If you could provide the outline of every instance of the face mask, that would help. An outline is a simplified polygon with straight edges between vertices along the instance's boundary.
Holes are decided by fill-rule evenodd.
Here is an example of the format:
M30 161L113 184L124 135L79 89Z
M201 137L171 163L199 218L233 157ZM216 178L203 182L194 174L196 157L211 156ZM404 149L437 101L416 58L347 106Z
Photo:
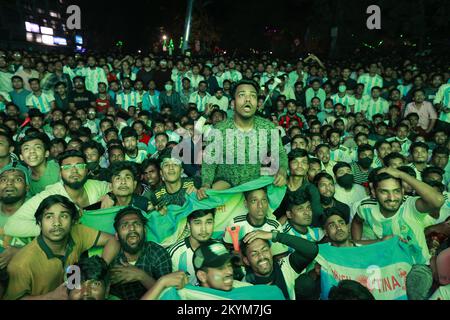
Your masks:
M337 178L337 184L344 188L345 189L351 189L352 186L354 182L354 178L353 174L346 174L342 176Z
M325 205L330 205L332 203L333 199L333 197L327 197L322 195L320 196L321 198L321 202Z
M165 90L167 91L171 91L173 87L172 85L168 84L165 85Z
M374 160L368 157L364 158L358 160L358 164L364 169L369 169L373 161Z
M342 93L346 92L346 86L344 85L342 85L338 87L339 92Z

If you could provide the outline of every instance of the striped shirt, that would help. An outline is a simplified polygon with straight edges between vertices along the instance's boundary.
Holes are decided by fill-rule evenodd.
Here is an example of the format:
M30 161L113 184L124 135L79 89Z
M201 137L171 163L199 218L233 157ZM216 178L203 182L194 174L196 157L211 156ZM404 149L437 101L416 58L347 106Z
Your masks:
M368 177L371 170L370 168L369 171L366 172L361 169L359 165L355 162L353 162L349 165L351 165L353 176L354 174L354 183L358 184L362 184L361 185L368 182Z
M147 157L147 155L148 155L146 150L138 149L138 153L137 153L136 157L132 157L127 154L125 154L125 161L130 161L139 164L143 162Z
M354 97L347 94L346 94L342 97L341 97L337 94L335 94L331 96L332 101L335 106L338 102L346 107L346 112L351 112L351 107L355 105L355 99Z
M247 233L251 232L255 230L260 230L270 232L274 230L279 230L277 231L283 232L282 227L278 221L271 219L266 218L265 222L261 226L256 226L252 225L248 218L248 215L240 215L235 217L229 227L234 227L239 226L239 238L238 236L239 241L243 239ZM224 238L223 236L223 241L228 244L232 244L232 239L230 233L225 228Z
M242 78L242 73L236 70L229 70L224 73L224 79L227 79L231 81L232 82L237 82L241 80Z
M146 92L143 97L142 100L142 110L143 110L151 111L154 107L158 113L160 111L160 107L159 98L160 92L156 90L155 90L153 95L150 94L150 92Z
M135 91L130 91L129 93L121 92L117 94L116 99L116 104L121 108L127 111L128 111L129 107L132 106L138 108L139 104L141 104L142 100L139 93Z
M56 100L55 99L52 93L43 93L43 92L38 96L37 96L33 93L29 95L26 99L26 105L30 108L35 108L45 114L51 111L51 102Z
M355 101L354 107L354 111L355 113L362 112L366 112L367 108L368 101L372 98L371 97L367 95L361 95L363 96L359 99L355 97L354 98L354 103Z
M358 78L357 83L365 84L364 85L364 94L370 95L371 93L371 89L376 86L380 87L381 89L383 86L383 78L380 76L376 74L374 77L370 76L370 74L366 73L367 74L363 74Z
M98 84L101 82L108 84L108 82L105 73L103 69L99 67L92 69L88 67L83 69L83 75L85 78L85 82L86 90L90 91L95 94L99 93L98 92Z
M307 227L307 232L303 234L298 231L288 222L284 225L283 229L283 233L299 237L306 240L313 242L318 242L322 240L325 235L323 230L322 229L317 227L315 228Z
M353 159L352 150L348 148L343 145L339 146L336 150L331 150L330 148L330 160L337 162L341 161L350 163Z
M199 112L203 112L206 108L206 104L208 104L210 99L211 99L211 95L210 94L206 92L205 94L206 95L202 97L197 90L196 92L192 93L189 100L189 103L195 103Z
M437 92L433 102L434 104L438 104L442 103L443 107L446 108L450 108L450 84L445 84L440 86ZM439 120L449 123L450 123L450 113L441 112L439 118Z
M172 272L182 271L186 272L189 278L189 283L195 286L198 282L193 264L193 259L194 251L190 244L189 236L178 241L173 245L167 249L170 256L172 260Z
M380 97L376 100L372 99L372 98L368 101L367 102L367 109L366 118L370 120L372 120L373 115L380 113L380 114L384 114L389 112L389 102L384 99Z
M381 214L379 204L376 200L372 199L363 200L356 210L356 214L370 227L378 239L382 239L384 236L395 235L407 240L417 264L429 264L430 255L425 236L424 229L429 226L435 224L436 220L427 214L419 212L416 207L416 202L420 197L412 197L404 196L402 204L393 217L386 218Z
M289 84L291 87L295 87L295 83L298 81L302 81L303 82L303 86L305 87L307 83L306 82L308 78L308 73L303 71L301 79L299 79L300 77L296 70L289 73Z

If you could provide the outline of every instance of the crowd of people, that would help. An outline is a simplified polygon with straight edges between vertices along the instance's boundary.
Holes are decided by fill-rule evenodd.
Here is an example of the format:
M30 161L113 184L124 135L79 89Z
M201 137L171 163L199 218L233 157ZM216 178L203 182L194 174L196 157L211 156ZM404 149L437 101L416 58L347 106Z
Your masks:
M450 180L450 72L448 64L432 63L425 57L365 59L356 57L346 61L322 61L313 54L290 62L268 55L244 58L221 56L210 57L90 54L86 55L0 50L0 296L4 299L126 299L158 299L166 289L196 286L227 292L246 286L265 285L278 287L283 298L294 300L319 299L321 274L317 257L323 244L339 247L367 246L397 237L415 249L414 264L406 279L408 299L450 299L450 202L448 195ZM183 213L187 219L185 231L171 244L148 241L149 224L148 213L168 216L172 207L183 207L193 194L202 203L214 193L240 187L265 175L273 177L272 185L243 192L245 214L232 215L220 236L215 236L215 220L221 213L217 208L201 209ZM99 210L120 207L114 218L115 235L80 223L83 212ZM369 289L356 281L346 279L330 290L329 299L375 299ZM68 287L66 269L76 265L81 271L81 286ZM272 188L286 188L278 208L270 208ZM230 132L244 135L242 140L225 137ZM97 246L103 249L97 254L86 254ZM245 136L255 132L259 134L254 140ZM182 145L183 155L174 152Z

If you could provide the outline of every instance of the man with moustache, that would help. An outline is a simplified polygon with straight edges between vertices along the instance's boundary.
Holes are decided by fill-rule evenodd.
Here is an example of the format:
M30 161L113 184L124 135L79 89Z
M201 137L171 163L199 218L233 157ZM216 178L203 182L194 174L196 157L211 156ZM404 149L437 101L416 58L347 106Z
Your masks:
M78 151L72 150L64 152L58 159L61 170L61 181L49 186L43 191L37 194L24 203L20 209L9 219L5 226L5 234L15 237L34 237L39 235L41 231L39 225L37 225L34 217L34 213L43 199L47 198L48 196L57 194L62 195L70 199L78 208L82 209L100 201L100 199L111 190L107 182L88 179L87 175L88 171L84 154Z
M20 239L15 238L8 240L4 236L3 228L10 216L12 216L22 205L25 201L29 187L29 176L28 169L16 162L13 162L0 169L0 252L0 298L2 297L7 285L8 277L6 269L7 266L13 257L25 243Z
M187 218L190 232L190 236L183 239L177 242L172 246L168 250L172 260L173 272L180 271L185 271L189 278L189 282L193 285L197 285L197 280L194 267L192 260L194 252L201 244L210 240L213 233L214 225L214 212L213 208L208 210L197 210L192 212Z
M235 106L234 117L218 123L214 128L217 130L216 135L220 135L223 140L223 145L218 152L222 152L217 162L217 155L210 152L209 156L205 155L202 167L202 188L198 190L197 195L200 200L207 197L206 190L213 188L213 184L224 181L230 185L235 186L258 178L262 175L270 175L274 176L274 185L279 186L283 186L286 184L288 163L286 153L279 135L275 130L275 125L268 120L255 115L257 107L258 94L260 87L254 80L240 80L234 88ZM262 159L256 159L256 163L252 162L250 155L250 151L256 149L256 155L260 155L261 148L272 151L270 168L263 168ZM256 132L258 137L256 145L251 143L248 138L244 139L245 145L239 143L239 135L251 134ZM242 164L238 156L237 156L244 147L245 157L245 163ZM234 157L232 163L225 157L229 157L230 150L233 150ZM238 139L228 137L233 133ZM261 137L263 132L266 137L266 141ZM217 143L214 138L210 143ZM279 146L271 146L271 143L277 144ZM276 138L271 136L276 133ZM209 161L205 161L205 158L209 158Z
M147 220L139 209L132 207L127 207L120 210L116 215L114 221L114 225L120 245L120 252L113 261L111 271L111 294L125 300L136 300L141 298L155 283L159 278L172 272L172 261L167 251L161 246L151 241L146 241L146 228Z

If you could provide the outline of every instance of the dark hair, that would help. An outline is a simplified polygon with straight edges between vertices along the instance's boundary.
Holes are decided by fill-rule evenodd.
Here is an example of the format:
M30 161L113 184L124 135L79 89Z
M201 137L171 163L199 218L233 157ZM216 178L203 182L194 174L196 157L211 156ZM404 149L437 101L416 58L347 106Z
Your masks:
M350 164L345 162L340 161L336 163L333 168L333 172L336 177L336 175L337 171L341 168L347 167L348 168L351 170L351 168Z
M413 143L412 143L409 149L409 152L412 154L413 153L415 149L420 147L426 149L427 153L429 149L429 147L426 143L422 142L415 142Z
M55 145L62 143L64 147L64 150L67 146L67 142L62 138L55 138L50 141L49 146L50 148Z
M214 219L215 214L215 210L213 209L207 209L203 210L196 210L190 213L187 217L188 222L189 224L192 220L203 217L209 214L212 214Z
M255 192L256 191L261 190L265 192L267 195L267 187L264 187L256 189L253 190L245 191L244 194L245 199L247 200L251 193Z
M159 136L164 136L168 139L166 140L169 141L169 137L167 133L165 132L159 132L161 133L157 133L154 137L156 142L156 138Z
M50 149L50 140L48 136L44 133L38 132L40 133L34 133L27 135L26 135L20 140L19 145L19 151L21 151L23 144L33 140L40 140L43 144L46 152L47 151Z
M298 148L291 150L288 155L288 161L289 163L293 160L297 158L301 158L306 157L309 161L309 156L307 151L303 149ZM300 137L304 138L305 140L307 139L302 136Z
M111 127L105 130L103 135L106 137L110 132L115 132L118 136L119 134L118 129L115 127Z
M135 163L128 161L120 161L112 164L109 171L110 171L110 179L112 183L112 177L119 175L121 171L125 170L129 170L132 174L135 181L139 181L139 172Z
M378 151L380 147L384 144L389 144L390 147L390 142L386 141L388 140L382 139L384 140L380 140L376 142L374 148Z
M405 158L401 153L397 152L391 152L390 154L386 155L386 157L384 159L384 163L388 166L390 161L394 159L400 158L401 159L405 162Z
M132 206L128 206L118 211L114 219L114 228L118 233L119 229L119 224L121 219L127 215L132 214L136 214L139 218L144 226L145 227L148 221L148 220L143 214L141 210L137 208Z
M432 154L433 158L436 154L446 154L444 155L448 156L450 155L450 151L445 147L439 146L437 147L433 150Z
M81 274L80 274L82 282L89 280L102 281L106 287L109 283L110 279L109 269L108 265L102 257L94 255L90 257L81 257L78 263L76 264L80 269Z
M79 217L79 212L77 208L73 202L66 197L58 194L54 195L51 195L41 201L41 202L35 213L36 224L40 224L42 222L42 218L44 214L44 211L48 210L52 206L56 204L60 204L64 207L69 210L70 215L72 221L77 221Z
M360 146L359 145L357 152L358 156L362 153L366 151L371 151L373 152L374 150L372 146L368 144L364 144Z
M123 146L121 145L114 144L114 145L109 146L108 149L108 155L110 155L111 151L116 150L121 150L123 154L125 154L125 150Z
M343 280L338 283L338 285L334 286L330 289L328 297L329 300L375 300L374 296L371 293L366 287L362 285L358 282L353 280Z
M331 208L326 208L323 213L319 218L319 222L323 229L325 229L325 226L328 219L333 216L336 215L342 218L348 225L350 218L349 214L346 214L342 211L335 207L329 207Z
M250 85L254 87L256 91L257 96L258 95L260 88L260 87L257 82L251 79L242 79L233 86L231 93L232 93L232 97L235 97L236 92L237 88L241 85Z
M429 166L424 169L421 174L422 180L425 180L425 177L430 174L434 174L433 173L437 174L441 176L444 176L444 170L438 167L434 166Z
M323 178L325 178L332 181L334 184L334 179L329 173L325 172L319 172L314 178L313 182L316 187L318 186L319 181Z
M317 152L318 152L320 148L326 147L326 148L330 149L330 146L329 145L325 143L320 143L322 144L317 145L315 149L315 153L317 154Z
M342 135L340 131L340 130L332 128L333 129L330 129L327 133L327 140L329 140L330 139L332 134L335 133L337 133L339 136L340 138Z
M241 251L240 251L243 256L247 257L247 249L250 244L250 242L247 242L249 243L244 242L243 237L241 241L240 239L240 247ZM269 240L258 238L263 241L270 246L271 246L271 242L270 244Z
M88 149L96 149L98 152L100 157L104 154L105 150L103 146L99 143L95 141L88 141L83 143L81 149L83 153Z
M14 142L12 138L11 134L9 134L3 131L0 131L0 136L2 136L6 138L10 147L13 146L14 146Z
M311 196L309 192L305 189L300 190L300 189L295 192L287 197L287 210L292 210L293 207L297 205L301 205L309 201L311 201Z
M68 130L68 126L66 122L63 120L55 120L57 121L52 121L50 125L53 128L58 125L62 126Z
M66 159L70 157L78 157L84 160L82 161L85 163L87 162L86 159L85 155L80 151L74 150L66 150L68 151L64 151L58 158L58 162L61 167L63 161Z
M158 172L160 169L160 164L158 160L156 159L145 159L139 166L140 171L142 172L146 171L144 170L150 166L155 166Z
M396 180L399 184L400 186L401 184L401 180L392 176L387 173L386 173L382 172L384 173L379 173L374 175L373 178L373 186L374 190L378 188L379 183L385 180L392 179ZM401 167L397 169L401 170L400 168L404 168L405 167ZM411 167L406 167L411 169L414 171Z
M312 157L309 158L309 163L310 165L314 163L317 164L321 165L321 162L318 158Z

